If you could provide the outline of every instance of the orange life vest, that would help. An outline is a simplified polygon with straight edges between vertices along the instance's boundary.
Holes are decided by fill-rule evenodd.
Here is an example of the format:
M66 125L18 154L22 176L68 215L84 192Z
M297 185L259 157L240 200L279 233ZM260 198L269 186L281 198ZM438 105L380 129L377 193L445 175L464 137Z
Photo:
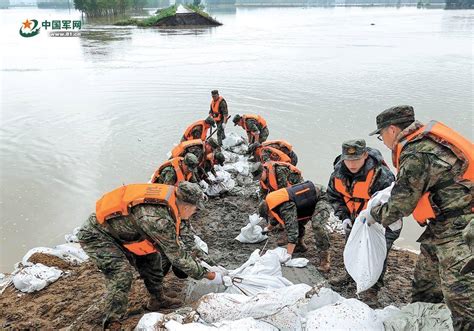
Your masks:
M286 141L284 140L272 140L268 141L268 140L264 142L263 141L262 146L268 146L272 147L272 145L278 145L280 150L282 149L280 148L286 148L290 153L292 150L292 145Z
M190 125L186 130L183 136L186 141L190 140L199 139L203 141L205 141L207 136L208 130L211 126L204 120L199 120ZM201 128L201 136L198 138L194 138L192 134L192 132L195 128L200 126Z
M271 161L278 161L282 162L291 163L291 158L286 154L282 151L272 147L267 146L263 146L259 148L257 148L256 153L261 162L261 157L263 152L266 151L270 152L270 157Z
M297 221L303 221L311 218L314 212L317 201L316 200L316 190L314 184L309 181L303 183L297 184L287 188L283 188L269 193L266 197L265 200L267 204L269 212L280 224L284 225L284 222L276 211L276 208L285 202L292 201L295 203L297 210Z
M103 195L96 203L96 218L100 225L105 225L106 220L116 217L129 215L131 207L141 204L157 204L166 206L175 221L177 238L178 239L181 221L176 203L175 186L160 184L131 184L116 189ZM123 244L126 249L132 253L138 255L145 255L157 252L153 244L147 238L140 241Z
M167 161L163 164L157 169L152 177L151 181L152 183L156 183L162 172L164 168L172 166L174 170L175 171L177 180L174 186L177 186L180 182L185 181L189 181L192 177L192 173L188 171L188 172L185 173L182 168L182 163L184 159L183 157L177 157Z
M259 115L249 114L245 114L247 115L242 115L242 127L247 131L249 131L248 126L247 128L246 120L251 119L255 120L262 128L262 129L266 127L267 125L265 120Z
M291 173L295 173L301 176L301 171L294 166L285 162L272 161L266 162L263 166L263 171L260 180L260 185L264 190L271 191L275 191L279 189L276 177L275 166L283 166L289 168ZM286 187L292 186L291 182L287 182Z
M219 111L219 107L220 103L223 99L222 95L221 97L220 95L217 100L211 99L211 103L210 105L212 113L212 116L215 121L216 122L220 122L222 119L222 115Z
M365 181L358 181L354 183L352 193L350 193L345 181L341 179L336 177L334 178L335 182L334 183L336 191L343 195L344 201L351 215L354 219L367 205L367 203L370 198L370 190L375 172L373 167L367 174Z
M410 142L420 137L434 137L435 141L450 149L459 159L465 161L465 168L463 173L456 181L474 181L474 145L467 139L441 122L431 121L414 132L402 138L392 154L393 164L399 171L399 161L400 155L404 147ZM428 191L422 195L415 209L412 214L416 221L421 225L425 225L428 219L433 219L437 216L430 198L430 192ZM473 208L470 210L474 212Z
M182 142L178 145L173 148L171 152L171 158L182 157L184 157L187 152L187 149L191 147L198 146L202 148L204 154L205 145L204 147L204 142L200 139L192 139L194 140L190 140Z

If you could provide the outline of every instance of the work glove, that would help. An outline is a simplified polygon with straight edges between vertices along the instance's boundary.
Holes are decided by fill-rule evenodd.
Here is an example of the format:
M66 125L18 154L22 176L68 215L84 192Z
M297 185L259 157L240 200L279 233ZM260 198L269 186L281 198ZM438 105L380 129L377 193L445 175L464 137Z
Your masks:
M267 235L270 231L271 233L271 231L268 226L265 226L262 232L260 233L263 235Z
M226 125L226 124L224 121L221 126L223 130L225 129Z
M287 252L280 258L280 263L284 264L289 261L291 260L292 256L292 255Z
M213 285L223 285L223 277L221 273L215 271L213 272L215 276L214 279L210 280L208 278L208 284Z
M370 212L370 210L366 209L359 214L360 220L364 223L368 222L366 223L370 226L375 223L376 223L376 221L372 216Z
M347 233L349 233L351 231L353 223L351 219L347 218L342 222L342 224L343 230Z

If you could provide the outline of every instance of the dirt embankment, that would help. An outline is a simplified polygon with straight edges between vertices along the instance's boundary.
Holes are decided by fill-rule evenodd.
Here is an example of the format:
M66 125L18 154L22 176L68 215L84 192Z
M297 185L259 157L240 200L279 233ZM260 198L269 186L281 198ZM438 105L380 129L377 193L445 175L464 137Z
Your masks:
M80 329L99 329L101 326L103 303L105 288L103 275L89 261L79 266L64 265L64 261L60 261L56 258L39 254L32 257L36 262L60 267L68 273L41 291L30 294L23 294L10 285L0 297L0 328L30 328L53 329L63 328ZM257 186L253 185L242 190L239 194L209 199L206 210L200 211L195 216L192 224L202 239L208 243L210 254L222 265L231 268L239 265L246 261L251 252L257 248L262 248L264 243L256 244L242 244L234 239L248 222L248 215L256 212L258 202L254 193ZM416 255L410 252L392 250L389 257L388 268L385 278L385 286L379 294L380 307L392 304L397 306L409 303L411 282ZM124 324L126 328L133 328L145 312L141 306L148 301L148 295L142 281L137 274L130 294L129 315ZM336 233L331 234L332 269L326 278L337 276L344 272L342 255L344 244L343 235ZM165 287L178 293L179 297L184 300L187 280L179 280L171 272L165 279ZM311 226L307 225L307 241L309 248L308 252L298 255L308 258L312 264L317 265L318 260L312 235ZM350 285L343 288L336 289L345 297L355 297L355 285ZM267 249L275 248L277 236L269 238Z

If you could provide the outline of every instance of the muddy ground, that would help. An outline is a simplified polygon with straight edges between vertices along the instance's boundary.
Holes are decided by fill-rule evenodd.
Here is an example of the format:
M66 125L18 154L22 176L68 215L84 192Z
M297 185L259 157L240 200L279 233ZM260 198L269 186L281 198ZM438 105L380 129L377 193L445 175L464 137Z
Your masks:
M76 267L54 257L37 254L31 258L36 262L59 267L63 270L67 270L67 274L41 291L30 294L21 293L12 286L8 287L0 297L0 329L11 328L17 329L30 328L53 329L63 328L80 329L97 329L101 327L103 301L105 290L103 275L89 262ZM210 254L223 266L231 268L242 264L255 249L263 247L264 243L254 244L242 244L234 239L248 222L248 215L256 211L258 202L254 193L256 188L255 184L231 195L210 199L207 203L206 210L199 211L194 217L193 226L203 240L208 243ZM410 252L392 250L389 257L388 268L385 278L385 286L379 294L380 307L392 304L398 306L409 303L411 282L416 255ZM123 325L127 328L133 328L145 312L141 305L147 302L148 296L144 286L137 273L130 296L129 315ZM343 234L331 233L332 270L324 276L327 278L337 276L344 272L342 255L344 242ZM165 287L178 293L178 297L184 300L187 281L178 279L171 273L165 279ZM310 224L307 224L307 236L308 252L294 256L303 256L309 259L312 264L317 265L318 261ZM355 285L350 285L344 288L335 289L346 297L355 297ZM276 247L276 236L272 236L266 248L271 249Z

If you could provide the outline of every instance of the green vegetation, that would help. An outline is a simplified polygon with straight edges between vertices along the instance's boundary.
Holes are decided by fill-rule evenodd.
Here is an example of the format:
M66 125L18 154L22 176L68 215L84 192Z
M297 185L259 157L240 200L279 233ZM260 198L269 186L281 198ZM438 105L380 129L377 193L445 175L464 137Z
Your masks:
M446 9L474 9L474 0L446 0Z
M148 27L153 26L159 21L167 17L172 16L176 14L177 7L176 5L157 11L157 15L153 16L137 22L137 25L141 27Z
M111 16L124 15L127 10L132 9L143 9L147 2L147 0L74 0L74 5L75 9L79 10L86 14L87 16L92 17Z

